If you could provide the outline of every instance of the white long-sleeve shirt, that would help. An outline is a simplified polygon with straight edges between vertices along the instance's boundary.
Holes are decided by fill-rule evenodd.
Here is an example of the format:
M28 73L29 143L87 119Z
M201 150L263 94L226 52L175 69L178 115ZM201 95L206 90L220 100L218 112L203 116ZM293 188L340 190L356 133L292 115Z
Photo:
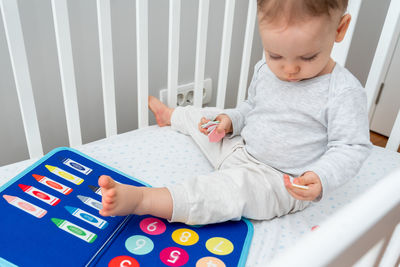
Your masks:
M324 196L355 176L364 161L367 157L372 146L369 139L369 129L366 94L364 89L356 78L346 69L336 63L332 73L297 82L286 82L278 79L271 71L263 59L256 64L253 78L248 91L248 99L234 109L223 110L232 119L233 131L232 136L241 135L245 142L246 150L258 160L276 169L296 177L307 171L312 171L319 175L323 188Z

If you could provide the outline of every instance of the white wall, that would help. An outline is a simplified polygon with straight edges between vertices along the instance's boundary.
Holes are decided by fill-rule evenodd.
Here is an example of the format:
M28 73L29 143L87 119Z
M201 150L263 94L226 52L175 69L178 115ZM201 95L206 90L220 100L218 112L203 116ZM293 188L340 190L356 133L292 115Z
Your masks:
M55 147L68 145L67 133L63 104L50 0L18 0L27 50L44 151L47 152ZM97 27L96 0L68 0L71 34L83 138L84 144L105 137ZM118 132L123 133L137 128L136 85L135 0L112 0L112 21L116 95ZM28 154L7 47L2 20L0 20L0 157L0 166L28 158ZM362 29L356 31L353 39L355 44L351 47L347 65L364 83L372 57L389 0L380 1L364 0L359 18L362 22ZM158 91L162 88L166 88L167 78L168 8L168 0L149 0L150 19L149 24L149 54L150 94L158 96ZM194 80L194 69L198 0L183 0L182 4L179 82L185 84ZM236 102L236 92L239 76L244 33L246 22L248 0L237 0L228 82L228 91L226 99L226 107L233 107ZM205 76L212 78L215 90L217 84L224 6L225 0L212 0L210 4L209 27ZM262 49L256 28L256 33L253 48L249 81L252 74L254 65L261 57ZM151 115L150 122L154 125L154 119ZM214 90L213 100L214 105L216 95ZM365 49L353 48L361 46Z

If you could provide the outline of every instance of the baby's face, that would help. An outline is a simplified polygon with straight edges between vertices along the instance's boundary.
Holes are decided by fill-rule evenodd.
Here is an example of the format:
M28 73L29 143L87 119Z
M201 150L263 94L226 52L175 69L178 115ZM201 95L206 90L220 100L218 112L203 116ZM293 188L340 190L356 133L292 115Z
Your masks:
M304 21L293 23L289 25L283 20L280 21L268 22L259 19L259 29L265 53L266 63L274 74L281 80L293 82L311 78L325 74L330 73L334 65L330 55L335 40L338 21L334 18L330 18L326 16L311 17Z

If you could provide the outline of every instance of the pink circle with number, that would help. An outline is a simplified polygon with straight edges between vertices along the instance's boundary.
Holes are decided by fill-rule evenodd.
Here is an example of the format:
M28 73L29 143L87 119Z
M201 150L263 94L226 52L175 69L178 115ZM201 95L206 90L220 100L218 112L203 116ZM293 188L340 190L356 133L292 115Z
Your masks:
M156 218L151 217L149 218L143 219L140 223L140 227L142 231L148 234L153 235L159 235L165 232L166 228L166 227L165 223L160 220Z
M170 247L163 249L160 253L160 258L163 263L169 266L181 266L187 263L189 259L189 257L188 253L184 250L180 248L176 247Z

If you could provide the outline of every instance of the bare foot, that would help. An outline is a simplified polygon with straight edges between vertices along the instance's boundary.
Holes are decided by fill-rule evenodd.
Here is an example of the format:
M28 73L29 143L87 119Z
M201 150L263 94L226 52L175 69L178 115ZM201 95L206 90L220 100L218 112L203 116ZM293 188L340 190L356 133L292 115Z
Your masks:
M116 183L111 177L104 175L99 177L98 183L101 188L103 209L99 212L103 216L122 216L136 213L138 207L141 203L143 198L142 190L138 187L122 184Z
M174 110L173 108L170 108L153 96L149 96L148 101L148 105L150 109L153 113L156 119L157 124L161 127L171 125L171 117Z

